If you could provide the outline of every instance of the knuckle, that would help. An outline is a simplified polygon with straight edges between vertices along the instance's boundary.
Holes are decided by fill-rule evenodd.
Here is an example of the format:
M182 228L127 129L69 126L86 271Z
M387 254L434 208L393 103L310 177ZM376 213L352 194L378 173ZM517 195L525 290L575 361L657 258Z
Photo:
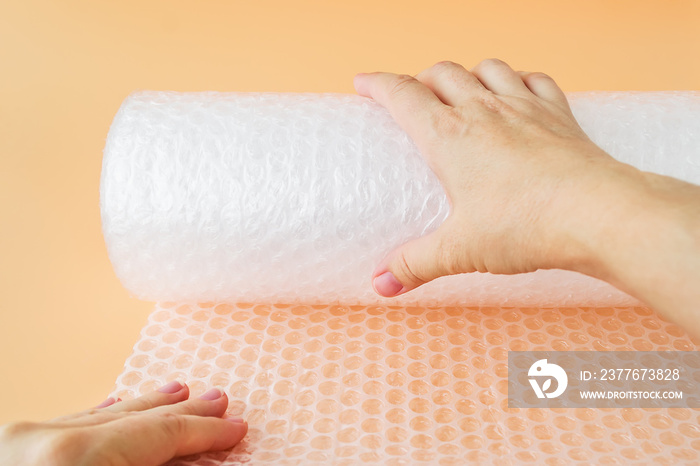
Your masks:
M186 425L185 417L172 413L167 412L158 414L160 425L164 434L168 437L179 437L185 433Z
M440 71L445 70L449 70L461 67L462 66L454 62L447 60L449 61L444 61L438 62L433 65L433 69Z
M491 93L483 93L476 97L475 97L477 105L490 112L497 114L504 113L508 107L508 105L496 95Z
M1 426L0 427L0 438L5 438L10 439L28 432L32 430L35 424L28 422L14 422Z
M458 83L464 80L465 67L457 63L449 61L444 61L435 64L430 71L435 76L439 76L441 80L453 83Z
M150 398L145 398L142 400L142 404L141 406L143 410L149 410L159 406L159 404L155 402L156 401Z
M406 89L414 85L416 79L411 76L403 74L405 75L398 75L394 78L390 84L387 92L390 97L396 97L402 95Z
M481 68L500 67L504 65L508 66L507 65L504 61L497 58L489 58L481 61L477 66L477 67Z
M434 129L436 136L440 139L453 137L461 134L465 131L466 123L462 114L452 108L446 108L442 111L434 114Z
M63 429L44 436L35 444L34 453L38 464L69 464L75 457L79 451L82 457L86 457L90 446L94 444L89 437L90 434L80 429Z
M157 403L159 399L166 398L159 392L155 392L150 394L145 395L135 400L134 407L136 411L146 411L154 408L160 406L161 403Z
M443 275L452 275L467 272L458 259L463 256L462 246L457 238L453 237L442 237L439 246L437 259Z
M409 283L415 286L422 284L424 281L415 272L409 262L404 251L401 251L398 258L396 262L396 270L394 271L395 275L397 274L401 277L400 281L405 284L405 283Z
M529 79L542 79L549 80L553 81L553 80L550 76L545 73L541 72L532 72L526 77Z
M199 402L202 400L191 400L189 401L178 405L179 410L178 413L184 415L196 415L200 412L203 405L209 402Z

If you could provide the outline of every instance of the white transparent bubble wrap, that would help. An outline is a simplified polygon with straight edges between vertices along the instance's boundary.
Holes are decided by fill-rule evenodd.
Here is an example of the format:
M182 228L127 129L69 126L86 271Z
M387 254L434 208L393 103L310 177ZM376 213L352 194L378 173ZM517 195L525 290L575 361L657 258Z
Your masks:
M495 464L693 464L700 462L700 410L690 409L507 409L507 355L510 350L694 351L700 348L686 333L602 282L559 270L516 276L466 275L441 279L397 300L380 300L371 290L369 278L376 263L393 248L438 226L449 213L444 192L407 136L377 103L353 95L320 95L141 92L128 97L115 117L105 148L101 190L103 226L107 247L117 275L134 295L158 301L112 393L126 400L144 394L173 379L186 380L194 397L215 386L225 389L230 401L227 414L246 418L250 430L244 441L231 450L176 459L172 465L301 464ZM591 138L618 159L644 169L700 183L700 93L589 93L568 95L577 118Z
M379 299L371 289L370 276L375 265L397 245L435 229L449 214L449 205L438 181L411 141L379 104L359 96L334 94L273 94L138 92L127 98L112 123L104 153L101 190L103 228L108 251L118 277L134 296L151 300L194 301L242 301L300 303L384 303L420 305L633 305L637 301L604 283L578 274L555 270L512 276L473 274L442 278L392 301ZM569 95L574 113L588 135L616 158L645 170L671 175L696 183L700 181L700 93L586 93Z
M698 351L700 347L675 325L667 323L646 308L492 308L289 305L160 303L151 315L112 393L127 400L148 392L173 379L187 380L193 397L216 385L226 391L230 401L228 415L246 418L250 430L244 441L232 450L191 456L173 461L173 465L297 464L460 465L471 463L494 465L532 464L555 466L574 464L699 464L700 452L700 410L688 408L523 409L507 407L508 351L566 350L633 351Z

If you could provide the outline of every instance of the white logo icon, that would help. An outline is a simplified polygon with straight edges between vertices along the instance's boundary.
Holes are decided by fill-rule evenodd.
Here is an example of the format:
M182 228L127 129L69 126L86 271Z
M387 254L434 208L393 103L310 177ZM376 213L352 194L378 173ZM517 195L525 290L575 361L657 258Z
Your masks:
M547 362L547 359L541 359L532 364L528 372L529 382L538 398L555 398L561 395L568 385L568 378L566 373L559 365ZM552 377L557 381L557 389L550 393L546 392L551 388ZM537 380L531 377L547 377L541 388Z

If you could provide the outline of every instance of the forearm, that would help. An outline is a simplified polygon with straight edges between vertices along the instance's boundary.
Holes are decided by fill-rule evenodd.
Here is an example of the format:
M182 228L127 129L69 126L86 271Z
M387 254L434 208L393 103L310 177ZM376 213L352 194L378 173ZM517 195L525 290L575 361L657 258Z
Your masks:
M694 335L700 335L700 187L671 178L639 171L627 166L621 166L613 171L614 183L603 184L595 191L587 226L581 225L576 235L587 253L572 268L610 283L644 302L667 319L678 324Z

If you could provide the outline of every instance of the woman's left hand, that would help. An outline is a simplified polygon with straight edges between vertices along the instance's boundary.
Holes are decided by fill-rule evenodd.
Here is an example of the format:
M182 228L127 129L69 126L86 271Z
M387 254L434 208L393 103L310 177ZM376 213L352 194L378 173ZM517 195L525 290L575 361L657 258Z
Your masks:
M228 406L228 398L220 389L213 389L196 399L189 400L189 387L174 380L158 390L133 400L118 402L110 398L93 409L41 423L19 422L0 427L0 465L50 465L54 466L73 465L158 465L178 456L231 448L243 439L248 429L247 423L239 418L222 418Z

